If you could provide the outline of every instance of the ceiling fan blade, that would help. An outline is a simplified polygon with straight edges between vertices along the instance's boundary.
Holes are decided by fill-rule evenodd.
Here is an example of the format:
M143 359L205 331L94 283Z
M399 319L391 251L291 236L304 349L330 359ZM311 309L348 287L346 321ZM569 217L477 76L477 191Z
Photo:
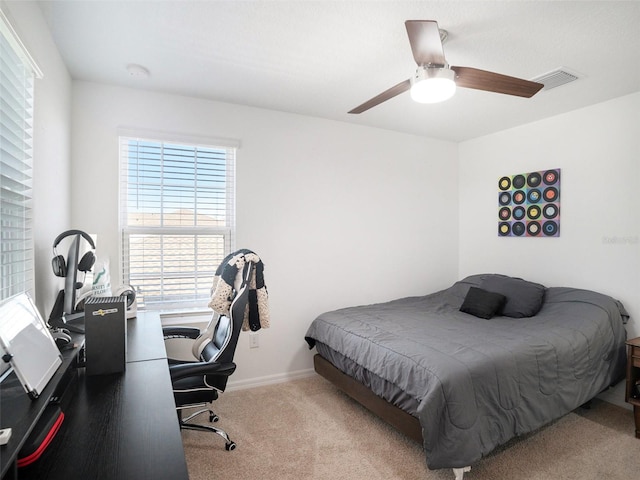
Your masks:
M456 75L455 81L457 86L523 97L530 98L543 88L543 84L501 74L491 72L469 67L464 67L454 66L450 68L455 71Z
M443 66L447 63L445 59L438 25L436 21L428 20L407 20L405 24L414 59L419 66L423 66L431 64Z
M348 113L353 114L358 114L363 112L373 107L398 95L410 89L411 83L409 79L406 80L392 87L355 108L349 111Z

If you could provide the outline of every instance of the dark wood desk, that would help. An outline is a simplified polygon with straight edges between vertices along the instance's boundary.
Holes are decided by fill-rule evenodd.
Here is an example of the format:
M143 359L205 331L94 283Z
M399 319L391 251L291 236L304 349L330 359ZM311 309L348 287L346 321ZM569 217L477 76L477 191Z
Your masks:
M116 374L88 376L79 368L76 394L65 411L65 419L55 438L43 456L32 466L18 469L19 480L45 479L50 480L88 479L105 480L128 479L178 480L189 479L174 402L159 318L157 315L142 315L127 322L127 362L125 372Z
M167 357L162 330L160 318L158 314L152 313L141 313L138 318L127 320L127 352L126 357L127 363L150 360L163 359L166 361Z
M49 403L49 399L54 393L56 387L72 366L80 346L70 350L66 350L63 354L63 363L58 369L47 386L43 390L41 396L35 400L29 399L15 373L11 373L0 385L0 428L12 427L12 435L7 445L0 446L0 464L1 478L15 478L15 460L27 437L32 430L37 420L42 414ZM74 334L74 341L81 343L82 337Z

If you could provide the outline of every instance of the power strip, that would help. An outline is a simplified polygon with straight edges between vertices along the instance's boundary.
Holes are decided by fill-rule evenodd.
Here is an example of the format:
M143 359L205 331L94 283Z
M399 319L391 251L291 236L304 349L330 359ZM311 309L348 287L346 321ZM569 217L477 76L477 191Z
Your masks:
M4 429L0 429L0 445L6 445L8 442L10 438L12 433L12 429L10 428L6 428Z

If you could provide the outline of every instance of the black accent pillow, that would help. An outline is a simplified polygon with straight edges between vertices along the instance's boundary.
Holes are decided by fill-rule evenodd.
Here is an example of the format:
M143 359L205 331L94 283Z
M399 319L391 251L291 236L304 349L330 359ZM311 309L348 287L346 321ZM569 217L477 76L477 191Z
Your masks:
M501 294L489 291L476 287L470 287L468 292L460 309L460 311L485 319L490 319L502 308L506 301L506 297Z
M536 315L542 307L544 296L546 289L543 285L527 281L520 278L511 277L500 275L490 275L481 282L480 287L504 295L507 299L502 309L501 314L508 317L517 318L531 317Z

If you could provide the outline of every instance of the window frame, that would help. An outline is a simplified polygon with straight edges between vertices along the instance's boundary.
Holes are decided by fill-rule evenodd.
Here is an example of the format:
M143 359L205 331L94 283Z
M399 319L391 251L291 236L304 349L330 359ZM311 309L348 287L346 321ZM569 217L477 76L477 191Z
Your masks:
M126 285L131 285L136 288L135 282L131 282L129 272L130 257L128 235L147 234L164 236L179 235L193 236L224 235L224 251L219 260L235 249L235 208L236 204L235 191L235 176L237 152L241 142L232 139L214 138L157 132L135 129L120 129L118 133L119 155L119 253L122 283ZM125 153L125 142L134 141L185 146L191 148L222 149L226 150L225 201L225 226L137 226L125 225L126 205L126 189L128 184ZM156 302L144 302L144 292L140 292L138 309L166 312L205 310L208 298L200 297L184 301L163 300ZM213 271L208 279L213 280Z
M0 118L0 122L7 122L0 132L0 150L4 153L0 158L0 205L0 224L2 228L2 248L0 252L0 303L21 293L27 292L35 297L33 221L33 148L34 122L35 80L43 77L41 71L14 29L0 6L0 38L2 42L0 54L0 63L5 63L0 81L5 81L4 87L0 86L0 90L6 92L14 91L14 95L4 97ZM10 145L2 147L2 138ZM13 120L13 129L7 124ZM12 140L8 137L14 135Z

